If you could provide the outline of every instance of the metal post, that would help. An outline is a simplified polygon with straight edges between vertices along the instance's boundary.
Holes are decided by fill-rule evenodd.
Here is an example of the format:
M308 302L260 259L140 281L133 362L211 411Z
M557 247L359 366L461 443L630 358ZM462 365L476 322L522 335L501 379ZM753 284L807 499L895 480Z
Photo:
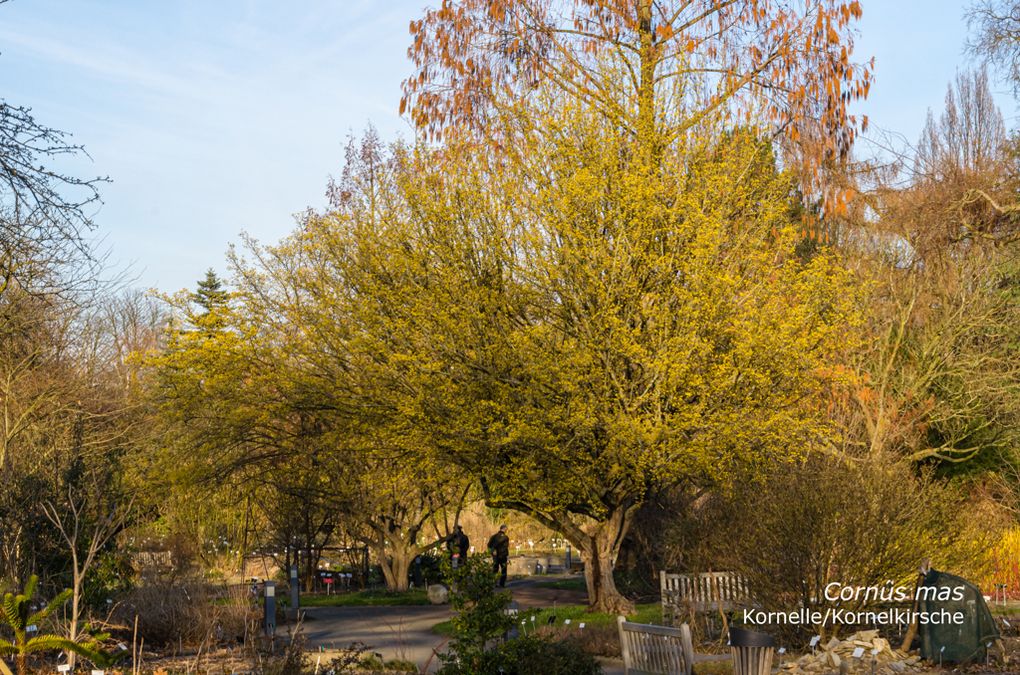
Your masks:
M569 573L571 572L572 563L571 556L572 552L571 545L568 541L565 548L565 562L566 572Z
M264 631L267 636L271 637L275 636L276 624L275 582L267 580L264 585L265 586L264 595Z
M300 605L300 584L298 576L298 569L296 565L290 569L290 602L294 617L296 620L298 611Z

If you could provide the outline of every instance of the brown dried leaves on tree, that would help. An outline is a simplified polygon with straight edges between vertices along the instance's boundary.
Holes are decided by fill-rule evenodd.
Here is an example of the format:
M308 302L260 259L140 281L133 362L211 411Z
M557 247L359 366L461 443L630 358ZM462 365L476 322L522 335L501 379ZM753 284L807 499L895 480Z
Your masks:
M404 82L401 112L407 112L415 125L434 140L455 129L478 133L490 139L500 133L492 123L498 110L527 96L541 81L603 113L644 144L670 143L719 120L768 128L790 148L790 161L800 162L808 175L818 179L823 165L846 155L868 120L850 113L850 102L867 96L872 77L872 66L852 64L853 43L852 26L862 13L860 2L832 0L460 0L446 0L409 25L413 40L408 52L416 71Z

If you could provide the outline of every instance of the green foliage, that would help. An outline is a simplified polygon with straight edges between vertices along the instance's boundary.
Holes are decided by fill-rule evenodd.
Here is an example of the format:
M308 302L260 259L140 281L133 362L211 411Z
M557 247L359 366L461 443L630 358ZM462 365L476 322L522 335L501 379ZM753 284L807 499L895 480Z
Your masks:
M229 294L224 288L222 282L214 270L210 268L203 279L198 282L196 291L191 297L192 301L200 307L206 314L225 307L229 299Z
M84 602L93 609L106 609L107 600L120 595L130 590L133 586L133 581L136 573L127 554L122 551L110 550L100 554L96 560L96 564L86 577L82 590Z
M109 662L109 657L98 648L98 640L105 639L106 635L89 635L90 644L79 643L57 635L49 634L42 634L29 638L29 627L35 626L37 630L48 618L54 612L65 604L72 594L69 589L59 594L43 607L35 612L31 611L32 601L38 582L38 577L34 575L29 578L22 593L16 595L9 592L5 594L0 611L0 625L10 630L13 634L13 640L0 640L0 656L12 655L16 657L18 675L26 675L27 671L26 657L30 654L48 651L69 651L84 657L100 666Z
M554 608L533 609L521 614L519 620L525 621L525 630L530 631L536 628L541 629L550 628L577 631L582 622L587 628L598 627L616 628L617 615L603 612L591 612L587 605L576 605L560 605ZM662 621L661 603L636 603L633 612L626 615L629 621L648 624L660 625ZM434 625L433 631L441 635L452 636L454 632L453 621L449 620ZM551 617L555 620L550 624ZM568 619L571 623L565 624Z
M529 614L535 616L535 626L544 626L549 625L550 616L555 618L554 626L562 626L565 620L570 620L573 627L578 627L580 623L585 623L586 627L599 626L610 626L615 627L618 615L599 612L590 612L586 605L563 605L552 608L542 609ZM639 603L635 605L634 612L627 615L627 619L632 622L658 625L662 623L661 603Z
M179 319L168 335L166 349L147 358L155 374L152 399L166 433L175 439L152 466L174 499L161 502L158 508L186 513L194 507L189 496L196 487L214 492L218 508L198 515L208 520L218 513L236 529L243 521L250 530L260 525L269 532L269 546L284 550L296 537L304 559L303 580L309 583L318 555L342 526L346 535L372 549L390 590L407 590L408 564L432 543L426 539L426 526L434 521L443 529L446 505L464 498L465 477L441 471L424 456L429 445L386 405L369 412L352 405L373 395L370 375L342 348L348 326L335 314L345 309L342 305L330 308L331 318L318 315L321 288L301 288L298 298L283 289L294 286L292 262L303 258L288 247L270 252L250 245L266 269L255 271L244 260L234 259L241 285L225 298L216 279L207 278L196 293L182 292L166 298Z
M504 590L496 591L496 576L493 572L491 559L487 556L480 554L467 557L455 570L446 566L446 577L451 585L450 602L455 614L452 620L453 637L449 644L449 651L440 656L444 665L441 672L450 674L461 673L482 673L481 668L485 658L487 645L500 637L514 626L515 619L507 614L511 599L510 593Z

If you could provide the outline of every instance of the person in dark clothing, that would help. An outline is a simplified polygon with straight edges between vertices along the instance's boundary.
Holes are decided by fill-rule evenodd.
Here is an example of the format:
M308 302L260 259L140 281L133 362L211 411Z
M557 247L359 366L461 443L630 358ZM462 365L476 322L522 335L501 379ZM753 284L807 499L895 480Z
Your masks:
M467 536L463 531L461 525L456 525L453 531L447 539L447 547L451 555L452 568L456 569L462 561L466 560L469 550L469 540Z
M509 552L509 538L506 533L507 527L505 524L500 526L499 531L491 536L488 542L488 548L491 552L493 557L493 573L500 573L499 584L500 587L505 587L506 583Z

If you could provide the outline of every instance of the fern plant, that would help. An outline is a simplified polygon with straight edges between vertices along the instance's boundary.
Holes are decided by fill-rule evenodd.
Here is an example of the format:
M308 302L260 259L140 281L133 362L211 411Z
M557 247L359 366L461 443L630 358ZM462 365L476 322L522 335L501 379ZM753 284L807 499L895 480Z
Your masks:
M5 626L13 632L13 640L0 639L0 657L15 656L17 675L27 675L27 658L28 654L50 651L66 651L75 653L97 664L106 663L106 657L99 649L52 634L41 634L30 638L28 628L41 624L55 611L65 604L71 594L71 590L66 590L55 597L43 608L33 613L31 609L31 600L37 588L38 580L37 575L31 575L22 593L15 595L9 592L5 594L0 611L0 625Z

